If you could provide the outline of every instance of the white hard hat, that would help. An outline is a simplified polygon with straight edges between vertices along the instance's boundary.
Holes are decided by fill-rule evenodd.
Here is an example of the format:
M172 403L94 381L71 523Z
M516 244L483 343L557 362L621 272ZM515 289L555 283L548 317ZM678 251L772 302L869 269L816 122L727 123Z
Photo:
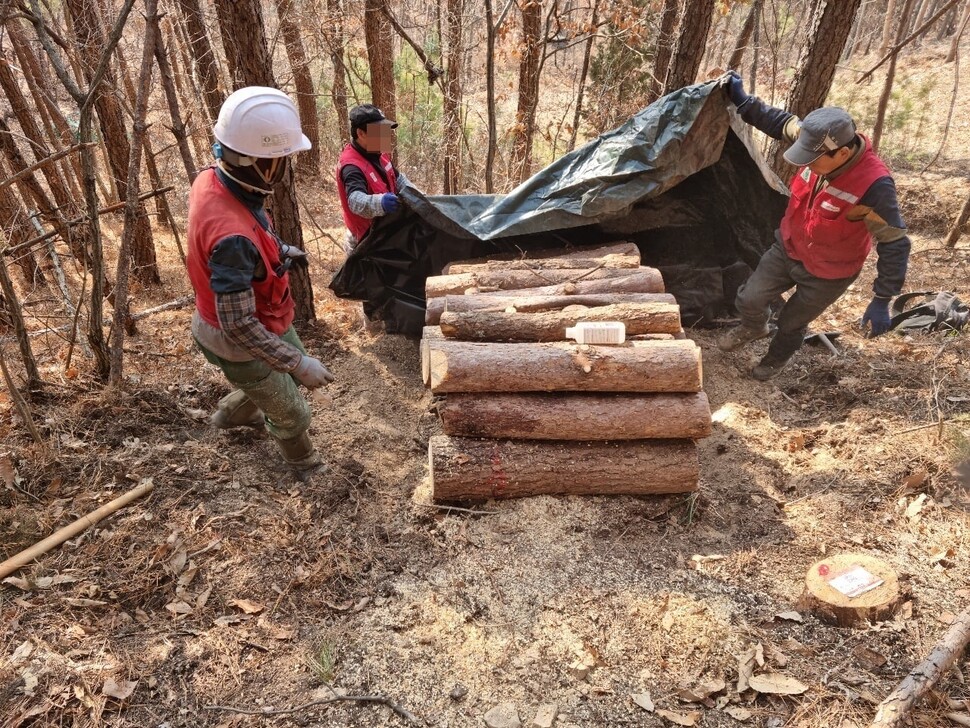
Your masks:
M224 102L213 130L214 137L224 146L242 155L259 158L279 158L312 148L311 141L302 133L298 110L290 98L282 92L271 87L250 86L235 91Z

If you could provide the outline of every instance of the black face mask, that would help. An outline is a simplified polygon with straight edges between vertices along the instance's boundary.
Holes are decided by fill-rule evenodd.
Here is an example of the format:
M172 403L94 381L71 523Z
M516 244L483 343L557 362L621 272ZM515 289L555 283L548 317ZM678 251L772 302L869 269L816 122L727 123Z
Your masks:
M257 191L268 195L272 193L272 187L282 181L286 174L287 170L288 157L268 158L259 158L241 155L224 147L220 147L217 153L217 158L220 162L224 172L234 180Z

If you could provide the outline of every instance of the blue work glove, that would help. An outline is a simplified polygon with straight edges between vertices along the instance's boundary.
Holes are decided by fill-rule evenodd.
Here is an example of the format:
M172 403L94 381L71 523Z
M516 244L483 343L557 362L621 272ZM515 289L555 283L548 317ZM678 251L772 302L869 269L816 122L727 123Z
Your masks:
M864 328L868 323L870 327L869 338L875 337L885 333L890 329L889 299L886 298L874 297L868 306L862 318L861 324Z
M381 200L381 205L385 213L393 213L399 210L400 206L400 200L394 193L383 193Z
M751 100L751 96L745 92L742 78L736 71L730 70L722 76L722 83L726 91L729 98L739 111Z

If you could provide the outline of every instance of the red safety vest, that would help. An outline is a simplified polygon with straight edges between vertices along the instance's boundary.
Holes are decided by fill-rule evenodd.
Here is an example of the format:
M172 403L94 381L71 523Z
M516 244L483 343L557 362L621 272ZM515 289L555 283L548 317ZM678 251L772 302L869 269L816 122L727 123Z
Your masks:
M341 172L344 167L349 164L356 166L363 174L367 182L369 194L397 193L396 175L390 157L386 154L380 154L380 162L387 176L387 184L370 161L352 144L347 144L340 155L336 169L336 180L346 226L357 241L361 240L370 228L372 220L355 214L350 210Z
M280 335L288 329L294 319L294 304L288 285L288 272L279 277L274 271L281 263L278 243L272 235L263 229L251 211L218 180L214 167L201 172L192 185L189 198L187 270L196 295L196 307L202 319L216 328L220 328L216 310L215 296L210 285L211 271L209 267L211 252L218 242L227 237L237 235L245 237L254 243L266 269L266 277L262 280L252 280L252 286L255 296L257 319L271 332Z
M859 201L874 182L891 174L887 167L872 150L869 140L862 136L866 148L858 162L813 196L819 177L804 166L792 180L790 186L791 194L786 212L780 224L780 231L788 256L800 261L811 274L824 279L838 279L854 276L861 270L872 245L872 239L864 220L851 221L846 218L846 212L857 206Z

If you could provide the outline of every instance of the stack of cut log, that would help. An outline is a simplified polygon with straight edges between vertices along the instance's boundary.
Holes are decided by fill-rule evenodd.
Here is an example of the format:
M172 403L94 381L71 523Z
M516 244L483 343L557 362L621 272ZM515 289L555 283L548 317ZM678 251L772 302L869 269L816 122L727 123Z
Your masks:
M434 500L443 501L516 497L541 494L645 494L691 492L698 488L699 468L694 439L710 435L711 417L707 396L702 391L701 350L683 335L678 304L665 290L658 270L641 266L637 246L629 243L527 259L472 261L452 264L439 276L427 279L427 317L421 347L423 380L433 393L445 395L438 409L445 434L430 438L429 453ZM628 341L618 346L585 345L565 340L565 330L580 321L623 321Z

